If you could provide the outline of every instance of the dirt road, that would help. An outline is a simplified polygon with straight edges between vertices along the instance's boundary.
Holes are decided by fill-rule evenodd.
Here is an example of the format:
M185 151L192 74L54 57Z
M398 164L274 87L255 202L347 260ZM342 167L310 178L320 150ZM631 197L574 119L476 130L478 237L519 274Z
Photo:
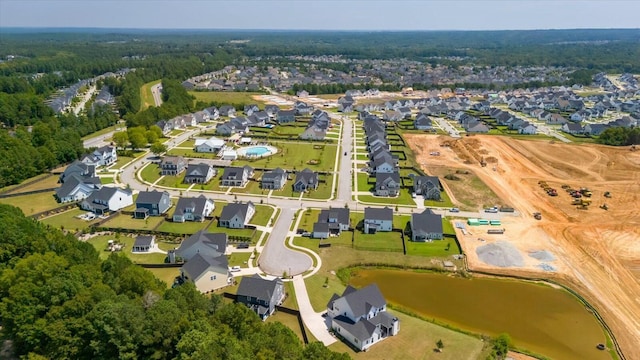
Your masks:
M430 135L409 135L406 139L416 155L419 163L429 166L444 166L470 169L504 201L520 211L521 218L504 220L505 236L525 255L525 265L520 268L500 268L483 263L477 258L475 248L495 240L481 228L471 228L476 234L469 236L459 235L471 268L491 272L552 279L565 284L582 295L598 310L614 333L625 355L630 359L640 359L640 296L640 152L632 152L627 148L616 148L597 145L558 144L547 141L526 141L494 136L474 136L457 140L465 143L444 148L439 145L450 138ZM579 210L571 204L571 197L560 188L564 183L575 189L587 187L593 192L592 203L588 210ZM549 250L558 259L552 263L556 272L543 271L537 261L527 258L526 253L537 250ZM537 185L541 179L559 191L558 197L550 197ZM478 165L477 156L492 160L485 168ZM530 215L536 211L542 212L542 221L534 220ZM429 156L429 152L436 150L442 154L437 157ZM485 242L478 242L478 234L482 231ZM611 192L612 198L603 197L605 191ZM598 208L606 202L610 210Z

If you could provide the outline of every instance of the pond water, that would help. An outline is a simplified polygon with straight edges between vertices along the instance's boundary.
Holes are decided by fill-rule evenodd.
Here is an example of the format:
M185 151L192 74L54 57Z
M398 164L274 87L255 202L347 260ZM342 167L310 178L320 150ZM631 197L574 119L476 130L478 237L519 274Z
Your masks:
M467 279L434 273L376 269L364 270L354 272L350 282L358 288L376 282L388 301L409 309L429 319L435 319L472 332L494 336L504 332L509 334L517 346L554 359L611 359L609 352L596 349L597 344L606 342L605 333L593 315L573 296L565 291L541 284L529 282L491 278L481 278Z

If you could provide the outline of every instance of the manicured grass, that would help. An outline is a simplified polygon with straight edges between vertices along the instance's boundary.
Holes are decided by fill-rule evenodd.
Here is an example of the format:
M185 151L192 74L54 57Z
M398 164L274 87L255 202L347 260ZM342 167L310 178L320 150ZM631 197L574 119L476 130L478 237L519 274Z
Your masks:
M358 195L359 201L367 203L384 204L410 205L415 206L415 203L407 189L400 189L400 194L396 197L378 197L371 195Z
M253 236L250 243L255 244L259 238L261 233L260 231L255 231L254 235L254 230L250 229L231 229L224 227L218 227L217 222L213 222L207 229L210 233L225 233L229 236L234 236L249 237Z
M47 189L52 188L56 188L60 186L58 182L59 177L54 175L55 176L48 176L48 174L43 174L26 180L21 183L24 184L33 181L35 182L18 189L15 188L20 185L10 186L0 189L0 193L8 192L17 193L22 193L37 190Z
M101 226L113 228L118 228L134 230L151 230L153 229L164 220L164 217L149 217L146 219L135 219L131 216L122 214L112 219L101 225Z
M113 184L115 182L114 179L113 175L105 177L106 176L100 176L101 183L104 185L107 184Z
M108 133L112 131L124 130L126 125L122 124L115 124L117 125L110 126L89 134L82 137L81 140L85 140L100 136Z
M416 242L410 241L410 237L406 236L405 239L405 243L407 250L407 254L410 255L430 257L449 257L455 254L460 254L460 251L456 242L455 239L447 237L442 240L434 240L431 242Z
M204 222L198 222L186 221L182 223L178 223L165 220L157 229L159 231L180 234L193 234L205 228L209 225L209 221L205 220Z
M160 170L158 165L154 163L149 163L142 169L140 173L140 177L145 181L152 183L156 181L161 177Z
M167 155L176 156L180 156L192 158L209 159L216 159L219 157L214 153L200 153L196 152L192 149L179 149L173 148L167 152Z
M228 266L230 267L235 266L239 266L243 268L247 268L248 266L248 262L252 254L251 252L235 252L227 256L228 262Z
M426 200L424 201L424 205L428 207L453 207L453 204L446 191L441 191L440 193L441 199L440 201L430 200Z
M268 194L269 190L260 188L260 181L251 181L250 179L244 187L233 187L232 192L242 194L259 194L264 195ZM258 179L261 175L261 171L254 171L254 178Z
M169 136L176 136L181 134L185 131L181 129L173 129L175 130L171 130L171 133L170 131Z
M250 222L253 225L258 225L267 226L270 218L275 210L271 206L263 205L255 205L256 211Z
M358 172L357 175L357 187L358 191L371 191L375 186L375 178L369 176L369 174L362 172ZM369 180L372 180L372 183L369 183Z
M184 147L193 148L195 147L195 141L194 139L190 139L183 142L176 146L180 147Z
M80 230L88 228L92 224L98 221L96 218L96 220L88 221L77 218L77 216L88 212L80 209L74 209L43 219L39 220L44 223L52 226L58 228L70 230Z
M27 179L18 184L11 185L0 188L0 194L5 193L11 192L13 191L22 184L25 184L32 181L38 181L35 183L38 183L48 178L50 174L40 174L33 177ZM21 192L26 191L21 189L17 191L15 192ZM53 176L56 182L58 178L57 176ZM64 167L62 167L58 170L63 171Z
M355 230L355 248L359 250L384 251L388 251L403 252L403 248L401 234L397 232L378 232L375 234L363 234L361 231Z
M296 137L302 133L303 133L306 128L305 126L285 125L278 125L270 132L275 135L286 136L290 135Z
M134 156L118 156L118 159L114 164L110 166L110 169L120 169L126 165L126 164L140 156L146 153L147 152L142 151L138 151L131 154Z
M583 143L596 143L596 138L586 136L578 135L573 135L562 132L559 132L562 136L572 141L572 142Z
M15 196L14 197L0 198L0 204L5 204L15 206L21 209L25 215L29 216L44 211L54 209L63 205L57 202L54 197L54 192L47 192L34 194Z
M331 188L333 180L333 175L324 175L320 174L319 179L321 182L324 178L324 182L319 183L318 188L315 190L308 191L304 193L302 199L318 199L323 200L331 198ZM300 192L294 192L292 185L295 179L294 177L293 180L289 181L282 190L274 190L271 196L281 196L285 197L296 198L296 199L300 197Z
M184 178L187 172L183 171L183 172L177 175L166 175L161 178L155 185L167 187L180 188L184 189L188 188L192 185L183 183Z
M398 335L390 337L371 347L365 352L356 352L343 342L339 341L329 346L330 350L342 353L346 352L351 358L358 360L407 359L423 359L427 360L434 359L440 360L483 359L482 355L484 343L481 339L460 333L405 314L397 310L391 309L389 310L400 319L401 329ZM436 343L439 339L443 342L444 348L442 352L435 352Z
M331 171L334 167L337 150L337 146L329 144L314 144L299 142L272 142L270 145L277 147L279 152L274 155L255 160L251 160L241 159L233 162L233 166L241 166L248 165L254 167L270 168L272 169L278 167L288 170L309 168L313 170ZM315 160L318 164L309 163L310 160Z
M369 160L369 156L366 154L365 154L358 152L356 156L356 160L367 161Z
M194 103L198 101L223 103L236 104L257 104L262 108L264 105L264 101L254 99L253 96L260 95L264 95L264 93L256 92L227 92L205 91L189 91L188 93L196 98Z
M161 82L161 80L157 80L150 82L143 85L140 90L141 104L141 109L139 110L144 110L150 107L156 106L151 89L151 87Z
M176 277L180 275L180 268L175 267L173 268L150 268L146 269L154 274L157 278L161 280L167 284L167 288L171 288L173 284Z
M275 313L267 318L265 322L268 323L275 322L279 322L292 330L296 334L298 338L301 342L303 341L302 332L298 321L296 316L291 314L285 313L281 311L276 311Z
M124 245L121 253L130 258L133 262L143 264L163 264L167 254L159 253L132 253L132 248L135 241L135 237L122 235L118 238L115 234L110 235L97 236L86 241L93 245L98 252L101 259L106 259L111 253L107 248L108 240L114 240L119 243ZM160 249L166 250L173 249L176 245L160 242L158 244Z

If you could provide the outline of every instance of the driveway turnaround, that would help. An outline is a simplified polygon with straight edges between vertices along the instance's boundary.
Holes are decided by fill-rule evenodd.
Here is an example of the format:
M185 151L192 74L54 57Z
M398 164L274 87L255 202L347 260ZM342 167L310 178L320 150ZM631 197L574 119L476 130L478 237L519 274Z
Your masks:
M281 212L270 234L267 242L263 249L258 261L258 265L262 270L268 274L276 276L282 276L285 272L289 275L297 275L311 269L313 264L312 260L307 254L287 248L285 245L289 233L289 229L295 214L295 209L289 208L281 208Z
M304 280L302 276L294 276L293 283L299 310L304 323L315 338L326 346L327 346L337 341L335 337L330 334L324 317L322 317L322 313L317 313L314 311L309 299Z

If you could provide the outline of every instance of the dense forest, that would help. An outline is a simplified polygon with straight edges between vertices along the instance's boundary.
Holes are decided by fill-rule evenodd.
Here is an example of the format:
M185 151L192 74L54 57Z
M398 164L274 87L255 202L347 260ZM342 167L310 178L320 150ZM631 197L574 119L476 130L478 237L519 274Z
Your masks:
M24 216L18 208L0 204L0 314L4 337L12 340L16 355L27 355L31 358L70 359L335 359L349 359L348 355L331 352L319 342L304 346L292 331L280 323L264 323L251 311L243 305L228 303L218 296L205 297L190 283L169 290L148 271L134 264L123 255L114 254L102 262L93 246Z
M149 127L159 120L202 108L210 104L193 104L193 100L179 84L187 78L220 69L229 64L241 65L247 58L258 59L271 56L308 55L339 55L355 59L382 59L401 58L451 66L466 64L515 66L520 65L562 66L580 69L569 75L571 82L586 84L597 71L640 73L640 30L592 30L417 32L352 32L212 31L158 31L98 29L87 31L80 29L52 32L29 29L3 29L0 39L0 59L0 81L0 187L17 183L38 173L76 159L83 151L81 137L114 124L120 118L126 120L128 125ZM82 80L120 69L135 69L122 78L107 78L99 82L98 86L107 86L116 99L115 114L109 107L90 113L56 115L45 103L57 90ZM141 110L140 88L143 84L162 78L164 89L164 105ZM293 91L305 89L312 93L343 93L349 85L309 85L296 85ZM519 88L552 85L547 83L514 84ZM398 90L401 85L389 84L378 87L382 90ZM339 63L323 64L338 70L344 65ZM480 84L453 84L467 88L477 88ZM431 88L423 84L412 84L415 89Z

